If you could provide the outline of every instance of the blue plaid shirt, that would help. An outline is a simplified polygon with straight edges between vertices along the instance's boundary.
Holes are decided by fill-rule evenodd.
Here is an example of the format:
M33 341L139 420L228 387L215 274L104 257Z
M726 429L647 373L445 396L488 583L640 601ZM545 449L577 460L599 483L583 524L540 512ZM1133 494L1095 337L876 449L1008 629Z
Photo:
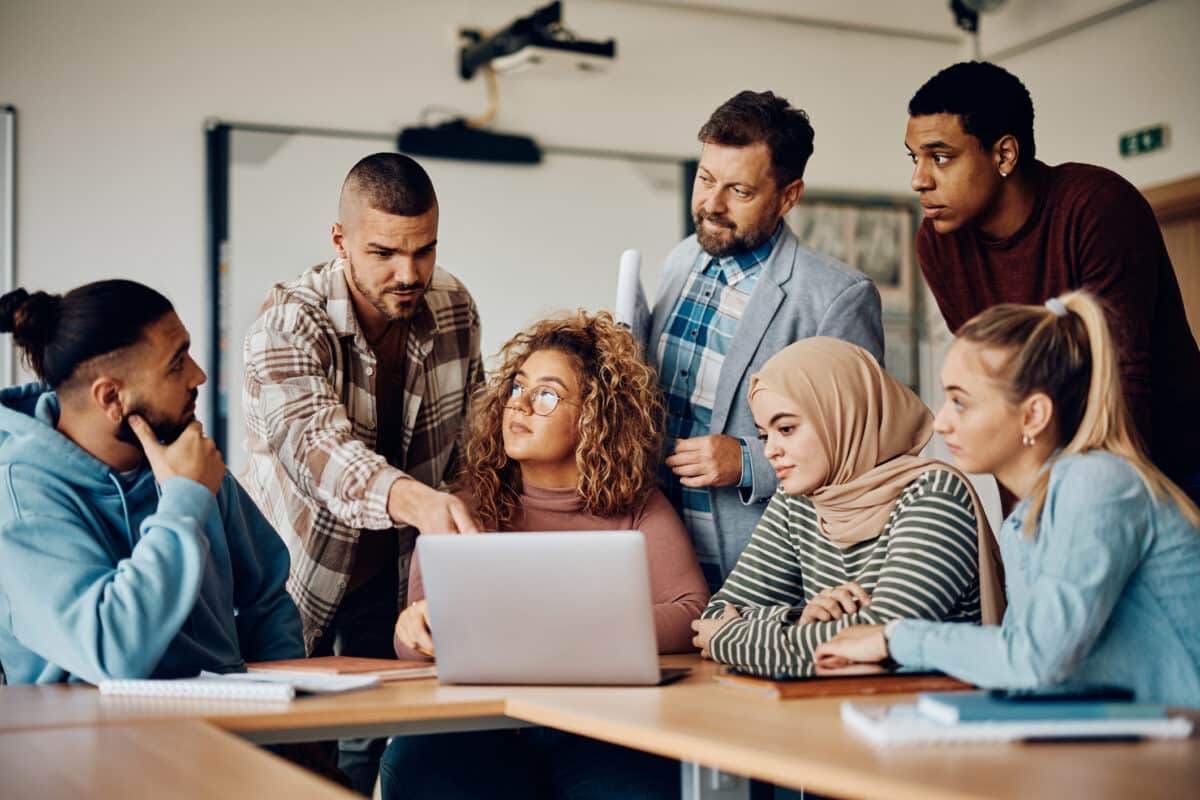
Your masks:
M717 259L702 252L676 304L656 348L660 379L666 402L667 453L674 451L674 440L712 434L710 427L715 396L723 362L745 309L762 272L762 267L781 236L782 223L768 240L752 250ZM672 471L664 465L661 471L667 496L678 510L688 530L710 589L716 591L732 565L721 564L721 534L714 524L709 489L683 487ZM742 471L739 487L752 486L749 444L742 439Z

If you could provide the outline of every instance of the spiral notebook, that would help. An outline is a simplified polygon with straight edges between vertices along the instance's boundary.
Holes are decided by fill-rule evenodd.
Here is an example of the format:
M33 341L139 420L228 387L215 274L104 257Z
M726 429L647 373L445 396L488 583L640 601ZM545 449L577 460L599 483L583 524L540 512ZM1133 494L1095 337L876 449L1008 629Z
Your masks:
M381 682L377 675L337 675L303 672L272 671L268 672L222 674L203 672L198 677L177 679L113 680L101 681L97 687L103 695L125 695L240 700L289 701L298 695L339 693L378 686Z

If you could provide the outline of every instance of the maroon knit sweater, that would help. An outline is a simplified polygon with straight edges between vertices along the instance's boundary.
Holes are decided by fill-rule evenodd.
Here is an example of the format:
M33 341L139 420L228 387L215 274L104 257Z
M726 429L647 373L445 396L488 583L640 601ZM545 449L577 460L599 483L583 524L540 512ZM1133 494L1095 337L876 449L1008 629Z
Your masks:
M1156 465L1171 475L1200 469L1200 351L1189 329L1177 281L1153 212L1137 189L1113 171L1091 165L1068 163L1052 167L1036 161L1032 173L1038 196L1029 219L1014 235L996 241L968 228L944 235L937 234L927 219L916 237L920 267L952 332L988 306L1006 302L1036 304L1067 291L1081 287L1100 297L1108 309L1110 326L1118 343L1124 393L1136 426Z

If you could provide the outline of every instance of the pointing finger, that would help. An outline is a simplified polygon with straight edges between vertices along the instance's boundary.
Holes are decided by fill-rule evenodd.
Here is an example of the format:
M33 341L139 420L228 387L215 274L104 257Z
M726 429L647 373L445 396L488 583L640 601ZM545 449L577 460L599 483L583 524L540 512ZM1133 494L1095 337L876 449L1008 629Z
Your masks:
M475 521L465 507L460 503L451 503L449 509L451 518L459 533L479 533L479 528Z

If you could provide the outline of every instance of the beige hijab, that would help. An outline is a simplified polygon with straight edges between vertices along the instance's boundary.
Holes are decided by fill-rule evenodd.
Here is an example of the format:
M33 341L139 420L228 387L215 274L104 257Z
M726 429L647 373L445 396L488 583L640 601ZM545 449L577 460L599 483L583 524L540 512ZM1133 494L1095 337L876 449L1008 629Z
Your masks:
M841 549L880 536L899 494L922 474L936 467L959 475L971 492L979 543L979 574L982 618L986 625L1000 622L1005 606L999 550L980 501L967 478L945 462L917 456L932 436L932 415L916 395L884 370L866 350L842 340L817 336L794 343L771 358L751 379L749 396L767 389L794 402L801 416L813 425L831 468L825 485L811 494L823 534Z

